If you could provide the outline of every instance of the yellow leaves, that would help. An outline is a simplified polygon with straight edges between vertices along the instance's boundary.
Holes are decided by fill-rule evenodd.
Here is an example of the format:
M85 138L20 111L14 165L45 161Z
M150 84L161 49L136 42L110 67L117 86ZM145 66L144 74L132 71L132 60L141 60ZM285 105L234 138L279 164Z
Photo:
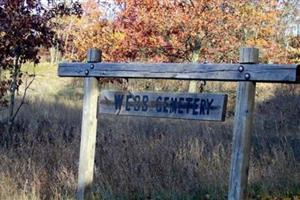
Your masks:
M291 47L288 49L289 59L294 63L300 63L300 48L296 48Z
M5 36L7 34L5 32L1 31L0 32L0 38Z
M85 56L86 49L91 46L96 46L102 49L106 60L136 60L175 61L185 61L191 54L193 45L187 42L199 36L201 40L200 60L207 57L212 61L224 60L236 60L231 53L243 45L258 46L264 49L272 49L272 51L266 51L266 58L271 58L276 56L273 50L282 48L276 42L277 30L275 25L278 21L279 13L274 7L276 0L260 1L253 3L247 1L233 0L226 4L223 0L198 0L191 3L188 0L184 5L180 5L172 1L164 0L120 0L116 3L125 3L122 10L117 13L114 21L101 20L102 13L93 6L88 6L88 14L84 15L80 20L72 22L75 24L71 27L70 37L73 41L67 52L75 52L80 58ZM88 0L91 2L96 2L96 0Z
M248 46L255 46L263 48L268 47L269 43L269 42L262 38L256 39L252 39L254 38L247 40L246 43Z
M116 32L111 33L111 35L112 39L116 41L120 41L124 39L125 35L123 32L118 31Z

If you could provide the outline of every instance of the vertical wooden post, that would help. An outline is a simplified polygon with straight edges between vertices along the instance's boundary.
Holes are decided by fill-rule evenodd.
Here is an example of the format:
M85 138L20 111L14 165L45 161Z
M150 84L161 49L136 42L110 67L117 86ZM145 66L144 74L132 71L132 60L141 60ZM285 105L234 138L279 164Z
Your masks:
M90 77L84 78L84 91L83 108L82 119L81 136L80 153L79 164L78 181L78 185L76 197L77 200L84 200L84 194L90 193L90 190L93 179L94 160L95 154L96 133L97 129L97 108L98 104L97 101L99 94L98 82L96 78ZM89 49L87 55L87 62L91 63L96 62L101 62L101 51L97 49ZM93 70L93 66L92 63L90 69L86 69L85 73L88 74L90 70Z
M229 191L228 200L245 200L247 197L247 188L249 165L250 154L251 144L251 138L253 115L255 96L255 89L256 85L255 82L251 82L251 74L244 73L244 75L247 82L240 82L238 83L234 125L233 138L232 151L231 166L229 187ZM238 70L242 73L244 69L242 64L251 64L258 63L258 49L254 48L240 48L240 61L241 65Z

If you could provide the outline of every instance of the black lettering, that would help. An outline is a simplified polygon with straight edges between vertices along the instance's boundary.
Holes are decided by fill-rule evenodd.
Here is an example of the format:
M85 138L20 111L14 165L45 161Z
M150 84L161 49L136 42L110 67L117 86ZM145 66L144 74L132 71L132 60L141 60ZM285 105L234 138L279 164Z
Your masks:
M184 100L185 99L181 97L179 98L178 107L178 113L183 114L183 110L180 110L184 108L183 102Z
M167 108L168 108L169 104L168 103L169 97L164 97L163 111L163 112L168 113L169 112Z
M201 98L200 109L199 115L205 115L206 102L203 98L202 100Z
M127 95L126 98L126 107L125 105L126 109L125 107L126 111L130 111L130 107L131 105L129 101L129 99L133 97L131 94L129 95Z
M193 110L192 114L194 115L198 115L198 112L195 110L198 108L198 104L197 103L201 100L199 98L195 98L193 104Z
M170 107L170 113L174 113L172 112L176 113L177 109L177 98L171 98Z
M148 110L148 105L149 97L146 95L144 95L142 99L142 111L144 111L144 112Z
M189 109L193 108L192 107L192 104L191 103L193 100L194 99L189 97L185 99L187 103L186 104L186 109L187 115L189 113Z
M134 105L134 111L139 111L140 109L140 99L141 99L139 95L136 95L134 98L134 102L135 100Z
M214 102L214 98L213 100L212 98L210 102L208 98L207 100L207 115L209 115L209 112L212 106L212 103Z
M120 95L116 94L114 95L115 101L115 109L117 110L121 110L121 108L123 100L124 95Z
M162 102L162 98L160 95L158 98L157 96L156 103L156 110L157 112L161 112L162 110L162 104L161 100Z

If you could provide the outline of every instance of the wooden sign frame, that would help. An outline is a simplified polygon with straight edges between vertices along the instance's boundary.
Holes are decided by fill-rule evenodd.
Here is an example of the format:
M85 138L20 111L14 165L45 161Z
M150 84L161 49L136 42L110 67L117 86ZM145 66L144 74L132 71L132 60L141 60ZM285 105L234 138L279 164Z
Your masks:
M171 63L148 64L134 63L101 63L101 51L97 49L89 49L87 56L88 63L59 63L58 75L62 77L84 77L84 91L81 142L80 148L79 169L77 194L76 199L84 199L84 194L89 195L90 187L92 185L94 164L97 123L97 100L99 95L97 78L142 78L147 79L151 78L158 79L197 80L226 81L231 81L238 82L237 95L233 135L233 140L228 200L243 200L247 198L247 186L251 143L250 142L252 127L256 82L284 83L295 84L300 83L300 69L299 65L291 64L258 64L259 51L255 48L240 48L240 64L213 64Z

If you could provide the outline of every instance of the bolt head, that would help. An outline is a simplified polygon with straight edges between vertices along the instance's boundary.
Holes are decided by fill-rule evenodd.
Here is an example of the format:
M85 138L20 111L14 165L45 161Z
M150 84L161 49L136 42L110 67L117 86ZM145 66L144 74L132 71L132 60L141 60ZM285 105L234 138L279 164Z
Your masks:
M250 74L248 73L245 74L245 79L248 80L251 78Z
M85 70L85 75L88 75L89 74L89 70Z
M244 70L244 66L240 65L238 68L238 70L239 72L243 72Z
M91 64L90 67L90 69L94 69L94 64Z

